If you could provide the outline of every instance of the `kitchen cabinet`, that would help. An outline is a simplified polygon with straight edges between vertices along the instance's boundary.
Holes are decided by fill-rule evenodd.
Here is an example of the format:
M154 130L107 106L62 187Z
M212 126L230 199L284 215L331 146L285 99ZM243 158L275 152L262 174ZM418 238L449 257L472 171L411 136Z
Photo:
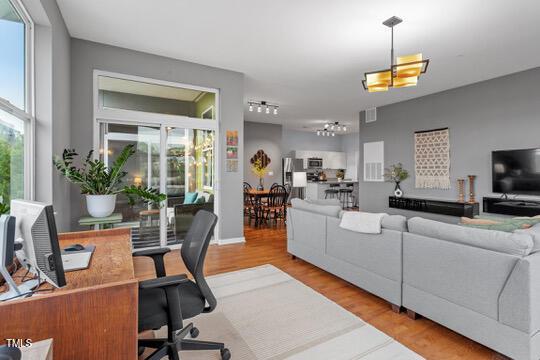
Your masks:
M295 158L303 160L304 168L307 168L309 158L322 158L323 162L323 169L346 169L347 165L347 155L345 152L331 151L304 150L296 150L295 153Z

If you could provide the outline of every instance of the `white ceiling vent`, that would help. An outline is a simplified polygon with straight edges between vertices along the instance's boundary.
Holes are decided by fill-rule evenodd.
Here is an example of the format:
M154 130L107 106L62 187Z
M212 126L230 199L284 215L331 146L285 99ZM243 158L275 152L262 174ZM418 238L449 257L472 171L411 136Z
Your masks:
M376 121L377 119L377 108L375 107L373 108L367 109L365 112L365 123L371 123Z

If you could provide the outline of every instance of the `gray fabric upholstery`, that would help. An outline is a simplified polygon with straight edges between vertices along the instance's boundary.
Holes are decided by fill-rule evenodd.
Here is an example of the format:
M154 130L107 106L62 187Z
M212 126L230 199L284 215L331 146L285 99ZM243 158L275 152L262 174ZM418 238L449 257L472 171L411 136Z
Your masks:
M519 260L516 266L508 279L499 299L499 320L505 324L532 335L540 330L540 253L536 253Z
M383 229L395 230L397 231L404 232L408 231L407 222L407 220L405 216L399 215L390 215L383 217L382 221L382 225L381 223Z
M425 236L463 244L479 248L510 254L521 256L525 256L529 254L533 246L533 241L531 235L516 233L508 233L499 231L470 228L457 225L443 223L436 221L416 217L408 220L408 230L412 233Z
M366 269L389 279L401 282L401 269L402 234L398 231L383 229L381 234L368 234L360 233L344 229L339 227L340 219L328 217L327 220L327 241L326 248L327 254L336 258Z
M292 227L290 229L293 241L302 243L306 246L313 248L322 253L324 252L326 239L326 216L324 215L314 213L293 207L288 210L289 220L286 227Z
M291 200L292 207L298 209L306 211L313 213L320 214L337 218L339 214L342 209L339 205L320 205L311 203L301 199L296 198Z
M329 205L340 206L341 208L341 203L339 199L333 198L331 199L306 199L305 201L312 204L321 205Z
M288 237L287 246L289 252L364 289L397 305L401 305L401 272L402 232L389 229L383 229L381 234L364 234L343 229L339 227L340 219L334 216L325 216L294 205L288 210L287 233ZM396 217L396 222L390 222L390 226L397 226L398 222ZM309 204L311 210L317 205Z
M520 257L513 255L491 251L437 239L409 233L403 233L403 282L411 286L482 314L498 320L498 297L502 290L509 275Z
M526 234L531 236L533 240L533 247L530 253L534 253L540 251L540 223L535 225L528 229L522 229L514 231L514 233L522 234Z

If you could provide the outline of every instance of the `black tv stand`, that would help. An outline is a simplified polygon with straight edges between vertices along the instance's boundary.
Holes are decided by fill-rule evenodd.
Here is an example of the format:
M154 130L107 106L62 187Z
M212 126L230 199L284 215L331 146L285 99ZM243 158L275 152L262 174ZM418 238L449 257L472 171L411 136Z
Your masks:
M517 216L533 216L540 215L540 200L518 199L509 199L507 196L498 198L492 197L483 197L483 211L489 213L493 213Z

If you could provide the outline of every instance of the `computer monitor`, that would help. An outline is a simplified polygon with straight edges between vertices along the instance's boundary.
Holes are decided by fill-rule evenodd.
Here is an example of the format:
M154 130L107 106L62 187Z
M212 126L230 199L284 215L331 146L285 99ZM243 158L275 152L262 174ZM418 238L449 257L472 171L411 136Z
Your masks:
M37 202L22 200L11 200L11 215L16 218L15 239L15 244L22 244L22 248L16 251L16 255L22 265L35 274L38 278L46 281L56 287L61 287L66 285L66 281L62 261L53 209L52 205Z

